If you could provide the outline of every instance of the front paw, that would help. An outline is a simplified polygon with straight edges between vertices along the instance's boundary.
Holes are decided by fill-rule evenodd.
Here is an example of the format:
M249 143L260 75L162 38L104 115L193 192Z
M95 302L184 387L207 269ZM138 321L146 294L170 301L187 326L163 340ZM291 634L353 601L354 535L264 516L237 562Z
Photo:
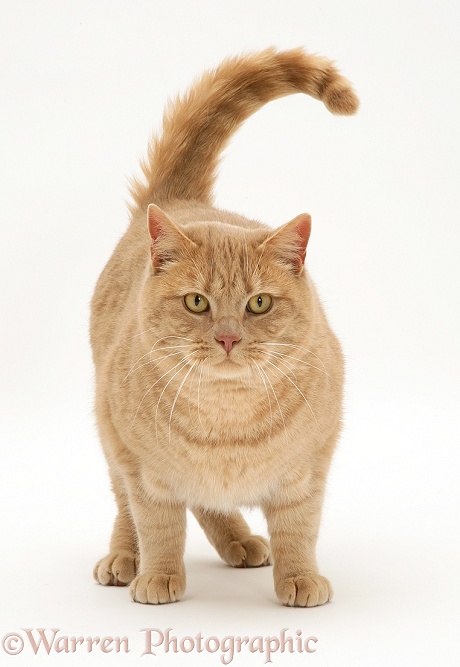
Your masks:
M324 577L318 574L309 573L290 577L279 577L275 582L275 591L280 602L285 606L312 607L321 605L332 599L333 595L333 591L330 582Z
M237 568L260 567L272 564L269 543L264 537L255 535L250 537L243 541L233 541L226 545L222 552L223 557L227 564Z
M93 572L94 579L99 583L103 585L125 586L131 582L135 577L138 564L138 558L135 554L129 553L112 553L100 560L95 566Z
M150 572L137 577L131 582L130 593L133 600L144 604L161 604L179 601L185 590L186 579L184 574L173 573L169 574L158 572Z

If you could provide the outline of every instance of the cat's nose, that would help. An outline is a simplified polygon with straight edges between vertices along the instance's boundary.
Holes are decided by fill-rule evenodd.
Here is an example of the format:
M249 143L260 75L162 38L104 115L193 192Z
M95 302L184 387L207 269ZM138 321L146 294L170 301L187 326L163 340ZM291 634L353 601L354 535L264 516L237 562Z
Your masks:
M225 351L229 354L234 344L240 341L241 337L237 334L233 333L216 333L215 339L223 344Z

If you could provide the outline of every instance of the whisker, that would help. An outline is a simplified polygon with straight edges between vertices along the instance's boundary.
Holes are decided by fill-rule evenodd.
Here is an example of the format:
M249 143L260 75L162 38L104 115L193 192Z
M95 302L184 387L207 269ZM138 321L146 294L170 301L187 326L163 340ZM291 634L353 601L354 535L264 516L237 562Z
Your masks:
M169 349L176 349L188 347L192 347L192 344L186 344L184 345L175 345L165 346L157 348L156 349L154 345L151 349L150 352L155 352L164 350Z
M272 352L265 352L263 353L269 356L273 356L278 362L282 364L288 369L295 379L298 383L298 379L296 374L293 369L294 367L295 366L291 363L283 361L285 360L280 359Z
M154 359L150 358L154 351L150 350L150 351L141 356L135 363L123 380L122 385L128 377L134 372L140 368L147 365L151 364L155 361L159 361L174 355L181 354L181 352L177 352L164 355ZM188 347L192 347L192 345L185 345L183 346L174 346L159 348L156 349L155 352L161 351L167 349L181 348ZM149 356L149 361L146 362L137 366L137 365L145 356ZM159 364L155 364L154 368Z
M201 420L200 409L200 393L201 381L205 362L203 360L203 363L200 370L200 374L198 384L197 397L197 401L198 419L203 431L205 431L205 429Z
M183 360L176 365L172 370L182 363L182 365L176 372L169 380L164 387L158 399L155 411L155 430L157 442L158 442L158 411L159 407L162 397L170 383L172 382L177 375L188 363L188 358L197 352L192 352L187 355ZM165 373L162 377L164 377Z
M182 364L186 365L187 359L196 352L191 352L180 360L178 363L166 372L155 381L146 392L140 402L137 409L132 422L132 427L142 404L146 397L153 387L157 385L160 380L174 370L178 366ZM176 373L172 379L175 377Z
M254 380L258 380L257 376L254 372L253 368L251 364L248 364L247 368L248 382L248 386L253 389L259 389L259 384ZM254 361L253 358L252 361Z
M315 421L316 425L319 431L319 425L316 418L312 408L308 400L303 393L299 388L296 383L291 380L284 372L277 366L270 361L266 360L268 364L269 364L278 370L296 389L305 401Z
M312 368L315 369L324 374L329 378L331 377L329 373L328 373L322 369L312 364L296 357L279 352L272 351L270 352L264 352L269 355L274 356L273 355L285 357L299 362Z
M197 359L192 365L181 382L177 391L171 408L168 427L168 441L170 445L171 439L171 424L173 412L178 398L183 387L185 382L193 369L198 362Z
M284 417L281 407L273 385L270 379L267 374L261 366L261 371L265 377L270 386L277 404L278 408L283 424L285 436L286 445L288 445L288 438L285 420Z
M203 363L205 361L201 359L195 369L195 372L190 381L193 382L196 376L198 370ZM190 402L191 396L191 392L189 392L188 403L188 412L190 420L192 420L191 407Z
M273 424L273 417L271 401L268 390L266 382L262 374L260 366L255 361L254 359L250 358L250 359L254 364L256 367L264 385L269 405L270 413L270 433L271 435Z
M303 350L315 357L320 362L323 367L324 368L326 367L325 366L321 359L314 353L306 347L297 345L295 344L281 343L263 342L259 342L260 346L261 345L284 346L291 347Z
M167 335L156 340L151 349L154 349L159 342L161 341L165 341L166 339L170 339L170 338L178 340L184 340L192 343L196 343L196 340L180 336L172 335Z
M150 350L137 359L137 360L128 372L124 379L123 378L122 385L131 372L141 360L147 356L150 356L151 354L151 350Z
M169 335L158 338L157 340L154 344L153 346L155 346L159 341L164 340L170 338L179 339L194 342L194 340L189 338L184 337L175 335ZM155 326L148 329L138 333L134 335L129 339L131 340L137 337L156 329L156 327Z

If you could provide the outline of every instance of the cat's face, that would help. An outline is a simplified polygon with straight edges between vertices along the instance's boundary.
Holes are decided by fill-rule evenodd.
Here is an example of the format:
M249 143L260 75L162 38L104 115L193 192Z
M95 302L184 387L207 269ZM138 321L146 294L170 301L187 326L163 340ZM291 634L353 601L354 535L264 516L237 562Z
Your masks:
M156 235L152 250L152 260L155 267L146 285L142 300L143 330L148 332L148 342L160 363L167 367L182 362L202 364L208 374L222 378L245 377L258 368L284 360L281 355L289 350L288 346L300 344L307 339L312 319L310 293L302 268L304 253L303 238L295 225L278 233L261 229L244 229L221 223L200 223L186 228L186 237L173 228L166 230L162 221L162 231Z

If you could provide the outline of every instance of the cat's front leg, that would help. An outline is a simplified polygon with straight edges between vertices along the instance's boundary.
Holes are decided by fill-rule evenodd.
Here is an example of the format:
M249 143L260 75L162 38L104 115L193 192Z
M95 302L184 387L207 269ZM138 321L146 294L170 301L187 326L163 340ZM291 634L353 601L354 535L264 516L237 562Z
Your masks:
M267 520L274 565L274 581L276 594L281 603L287 606L311 607L321 605L332 599L333 592L330 582L319 574L315 555L322 501L322 489L317 489L310 492L308 496L289 500L288 498L274 499L263 507Z
M185 591L186 579L183 557L185 545L186 525L186 508L184 504L153 499L140 488L132 485L130 495L131 509L138 535L140 558L139 574L131 583L130 591L133 601L150 604L160 604L178 601Z

